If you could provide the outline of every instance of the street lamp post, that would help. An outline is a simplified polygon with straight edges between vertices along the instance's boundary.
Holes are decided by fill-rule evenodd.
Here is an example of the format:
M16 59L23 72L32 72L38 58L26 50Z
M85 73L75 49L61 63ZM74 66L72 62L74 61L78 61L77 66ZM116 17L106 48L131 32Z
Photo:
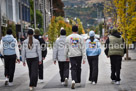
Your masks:
M35 0L34 1L34 25L36 29L36 11Z
M54 1L50 0L50 7L51 17L53 17L53 2Z
M46 13L45 4L45 0L43 0L43 13L44 21L43 19L44 24L43 29L44 27L44 34L46 31Z
M2 0L0 0L0 38L1 40L2 35L1 32L2 34L1 29L1 4Z
M22 1L20 0L20 19L21 31L21 36L23 36L23 32L22 19Z

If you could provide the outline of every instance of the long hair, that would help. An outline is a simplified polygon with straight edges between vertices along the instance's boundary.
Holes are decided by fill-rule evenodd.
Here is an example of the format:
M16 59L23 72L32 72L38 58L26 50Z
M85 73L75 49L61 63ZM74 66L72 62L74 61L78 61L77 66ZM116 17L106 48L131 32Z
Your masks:
M28 44L28 48L31 49L33 48L33 31L34 30L30 29L28 31L28 38L29 36L28 40L29 38Z
M94 36L90 37L91 42L95 41L94 40Z
M31 49L33 48L33 36L31 35L29 35L28 48Z

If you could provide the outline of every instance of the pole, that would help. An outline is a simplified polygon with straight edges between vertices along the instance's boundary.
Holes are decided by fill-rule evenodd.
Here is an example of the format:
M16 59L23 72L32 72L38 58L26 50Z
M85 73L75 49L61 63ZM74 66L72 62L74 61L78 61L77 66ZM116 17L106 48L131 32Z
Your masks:
M20 0L20 18L21 30L21 36L23 36L23 32L22 19L22 1Z
M0 0L0 40L2 36L1 25L1 6L2 0Z
M34 0L33 5L34 3L34 25L36 29L36 11L35 0Z
M53 1L51 0L51 17L53 17Z
M45 0L43 0L43 4L44 2L43 7L43 13L44 21L43 19L44 24L43 29L44 27L44 34L46 31L46 13L45 4Z

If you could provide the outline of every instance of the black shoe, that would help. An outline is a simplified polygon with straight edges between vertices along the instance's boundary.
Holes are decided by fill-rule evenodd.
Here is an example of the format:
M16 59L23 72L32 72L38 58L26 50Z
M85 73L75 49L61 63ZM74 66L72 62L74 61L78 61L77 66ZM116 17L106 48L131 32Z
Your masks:
M9 85L8 84L8 81L5 81L5 86Z

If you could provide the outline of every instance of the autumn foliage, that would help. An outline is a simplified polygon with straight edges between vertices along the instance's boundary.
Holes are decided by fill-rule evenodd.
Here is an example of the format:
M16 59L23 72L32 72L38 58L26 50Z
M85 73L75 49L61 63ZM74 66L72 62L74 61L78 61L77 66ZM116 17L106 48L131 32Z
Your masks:
M67 36L71 34L72 32L72 25L78 24L76 25L78 25L79 33L80 34L84 34L85 33L81 22L80 19L76 19L78 20L76 22L72 20L69 21L72 21L68 23L64 21L66 20L62 17L56 17L54 16L51 20L51 22L49 26L48 32L47 33L49 37L49 40L50 44L53 44L55 41L60 35L60 31L62 27L66 30L66 34Z

